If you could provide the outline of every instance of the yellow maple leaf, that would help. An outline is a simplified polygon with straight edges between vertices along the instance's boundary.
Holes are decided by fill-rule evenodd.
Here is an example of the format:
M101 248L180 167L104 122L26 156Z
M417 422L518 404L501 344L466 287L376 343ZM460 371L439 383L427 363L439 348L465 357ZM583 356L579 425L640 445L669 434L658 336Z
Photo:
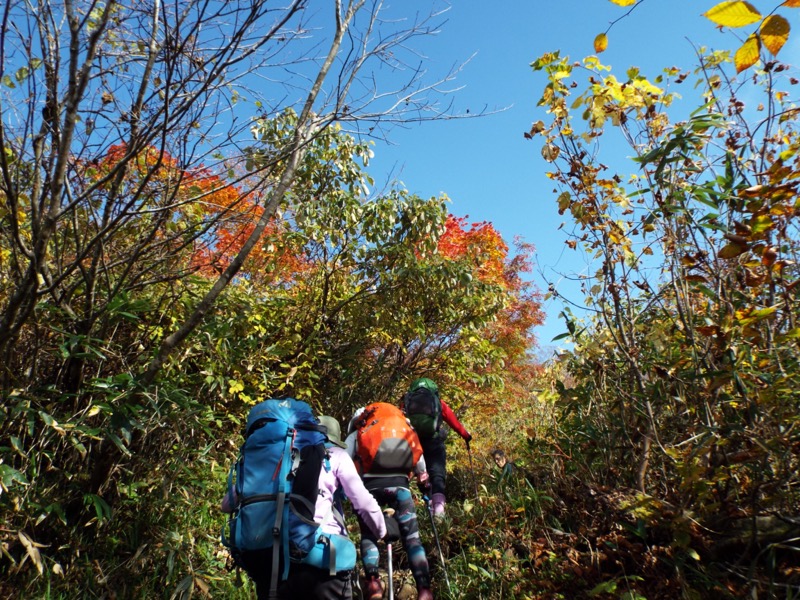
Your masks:
M760 42L756 35L750 35L743 45L736 51L734 58L734 63L736 67L737 73L739 73L755 64L759 60Z
M595 37L594 42L594 48L596 53L601 53L607 49L608 45L608 39L606 33L600 33Z
M632 5L638 0L609 0L613 3L619 6L623 6L623 7Z
M761 20L762 16L758 11L751 3L740 0L720 2L702 15L716 24L726 27L741 27L752 24Z
M777 55L788 39L790 28L789 22L783 17L779 15L773 15L766 18L762 24L759 31L759 36L763 44L773 55Z

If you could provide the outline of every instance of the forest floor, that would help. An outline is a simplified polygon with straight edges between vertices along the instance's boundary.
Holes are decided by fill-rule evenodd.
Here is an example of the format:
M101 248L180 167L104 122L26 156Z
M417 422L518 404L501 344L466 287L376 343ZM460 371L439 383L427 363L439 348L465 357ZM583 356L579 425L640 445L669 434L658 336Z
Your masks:
M613 598L623 600L673 600L717 598L800 599L800 558L795 547L782 547L778 544L751 546L746 542L726 545L724 553L719 550L726 533L707 531L696 522L682 516L673 508L642 500L635 490L593 486L573 480L569 486L562 485L552 491L554 501L543 516L543 522L555 524L540 527L540 535L529 538L521 535L512 546L527 574L529 595L524 593L521 598L552 599Z

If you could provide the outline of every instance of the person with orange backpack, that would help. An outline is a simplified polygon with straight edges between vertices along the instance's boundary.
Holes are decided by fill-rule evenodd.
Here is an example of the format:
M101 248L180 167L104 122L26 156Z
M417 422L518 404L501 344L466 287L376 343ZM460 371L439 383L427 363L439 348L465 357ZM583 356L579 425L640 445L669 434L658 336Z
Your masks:
M430 378L419 378L414 380L401 402L401 409L408 418L419 437L431 484L431 510L435 519L440 520L444 518L446 501L445 489L446 477L446 454L445 441L447 430L440 425L444 422L457 432L466 442L468 451L472 436L460 422L450 407L440 398L438 386Z
M420 487L426 487L427 479L420 441L410 424L399 408L389 403L377 402L357 411L350 423L349 433L346 443L366 487L382 507L393 509L414 579L417 586L419 600L432 600L430 573L425 549L420 539L416 508L410 489L410 477L416 473ZM377 538L359 517L361 529L361 554L367 581L365 598L369 600L382 600L383 588L378 572L380 554L377 544Z

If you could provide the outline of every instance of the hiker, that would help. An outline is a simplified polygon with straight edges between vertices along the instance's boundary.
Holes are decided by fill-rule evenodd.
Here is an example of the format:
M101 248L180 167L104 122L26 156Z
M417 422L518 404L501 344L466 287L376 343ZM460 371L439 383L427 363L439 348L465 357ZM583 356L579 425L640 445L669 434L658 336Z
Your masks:
M446 478L446 450L445 443L448 429L441 427L443 421L458 433L466 442L468 450L472 436L460 422L450 407L440 398L438 386L430 378L419 378L412 382L408 392L404 396L401 402L401 407L411 422L421 441L427 470L430 476L431 490L431 510L437 520L444 519L446 500L445 490Z
M258 417L248 417L246 442L241 455L248 458L248 468L241 460L236 467L236 485L230 485L221 505L222 511L233 515L229 524L230 537L223 535L223 543L230 547L236 563L243 568L255 583L258 600L277 598L283 600L302 598L321 600L352 600L352 577L356 564L355 547L348 537L342 513L334 508L334 497L340 487L351 501L360 519L375 538L390 541L400 539L396 525L389 531L378 503L365 488L350 456L342 449L338 429L327 419L328 429L312 415L307 404L289 399L281 404L279 409L269 404ZM283 507L291 506L288 522L280 525L285 529L278 535L270 534L275 526L275 493L260 482L266 480L279 481L283 479L292 482L284 498ZM242 549L241 537L250 539L274 535L270 548ZM283 437L291 440L291 454L277 452L277 460L270 457L277 439L283 447ZM309 431L313 432L309 444L301 450L294 445ZM272 427L277 433L269 431L258 440L258 430ZM244 517L243 513L259 503L265 505ZM296 506L305 508L306 513L300 520L295 516L302 513ZM240 494L253 500L239 504ZM247 529L259 529L261 534L248 534ZM315 472L312 487L306 483ZM321 453L317 462L308 457ZM291 469L293 476L286 477ZM290 463L283 469L283 462Z
M499 488L507 479L510 480L513 473L515 473L517 468L515 463L508 460L503 450L497 448L492 450L491 454L496 465L500 472L500 473L497 479L497 484Z
M401 538L396 523L390 519L386 520L377 501L364 486L351 457L344 448L338 421L331 416L323 415L318 418L327 431L325 444L328 454L328 465L323 466L319 479L319 497L316 504L314 519L325 532L347 536L347 530L344 522L341 503L344 496L349 500L357 514L360 522L364 523L375 539L383 539L389 544ZM288 598L305 598L321 600L352 598L352 572L338 573L332 578L326 570L304 565L292 565L288 582Z
M350 423L347 447L351 452L365 485L382 507L393 509L414 579L417 587L419 600L432 600L430 575L426 552L420 538L415 504L410 489L410 478L415 472L421 488L427 485L427 480L420 441L407 419L397 407L391 404L378 402L357 411ZM359 515L361 530L361 552L367 584L365 598L369 600L380 600L383 596L383 586L378 573L380 554L377 544L378 537L373 534Z

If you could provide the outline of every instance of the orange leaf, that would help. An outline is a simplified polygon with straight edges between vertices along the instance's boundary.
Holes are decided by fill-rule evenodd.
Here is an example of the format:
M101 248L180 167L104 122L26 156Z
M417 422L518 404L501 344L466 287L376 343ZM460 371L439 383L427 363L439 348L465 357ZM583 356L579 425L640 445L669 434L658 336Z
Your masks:
M777 253L774 247L769 246L763 249L762 256L762 264L765 266L770 266L775 263L777 257Z
M783 5L781 6L792 7L800 7L800 0L787 0L781 4Z
M742 27L760 21L762 17L756 8L748 2L739 0L721 2L716 5L703 14L703 15L716 24L726 27Z
M695 328L701 334L707 337L710 337L719 334L721 330L720 330L719 326L715 325L710 325L706 326L699 326Z
M594 46L595 52L599 54L603 52L607 49L608 45L608 39L606 33L600 33L595 37L594 42Z
M788 39L790 28L789 22L783 17L779 15L772 15L765 19L760 28L759 34L761 41L764 45L773 55L777 55Z
M734 62L736 67L737 73L739 73L754 65L759 60L760 42L758 38L754 35L750 35L743 45L735 52Z

